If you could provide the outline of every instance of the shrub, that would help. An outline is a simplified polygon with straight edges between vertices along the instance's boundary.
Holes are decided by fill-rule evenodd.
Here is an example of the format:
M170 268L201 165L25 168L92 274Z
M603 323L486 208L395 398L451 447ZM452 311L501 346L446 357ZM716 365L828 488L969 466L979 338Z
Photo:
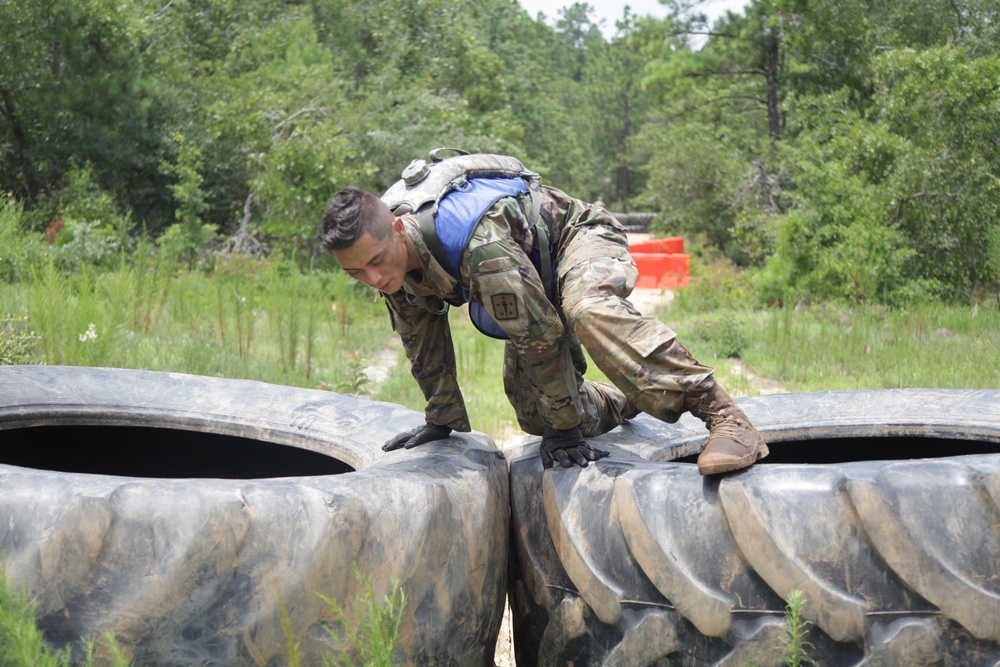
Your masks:
M24 247L27 240L23 227L23 208L11 195L0 199L0 281L9 282L17 279L24 268Z
M31 364L31 350L32 342L38 338L36 334L25 327L26 317L9 315L0 313L0 365Z

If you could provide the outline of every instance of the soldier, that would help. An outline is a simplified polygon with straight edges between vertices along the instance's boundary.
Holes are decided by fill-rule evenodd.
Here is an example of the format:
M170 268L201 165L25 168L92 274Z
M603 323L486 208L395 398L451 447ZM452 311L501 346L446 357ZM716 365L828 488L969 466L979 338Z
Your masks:
M445 158L432 151L432 164L415 160L382 198L350 186L336 193L324 211L322 245L352 277L379 290L385 296L395 331L400 335L415 378L427 399L426 424L389 440L382 449L409 448L471 428L457 379L447 305L469 303L471 317L482 332L506 339L503 374L505 390L524 432L542 436L541 456L544 467L582 465L610 455L583 439L605 433L642 411L672 424L687 410L704 421L710 433L697 465L704 475L746 468L769 453L761 435L713 377L713 369L700 365L677 340L674 331L654 317L644 317L627 299L636 284L637 270L628 250L625 228L606 211L539 183L538 176L508 156L462 154ZM587 366L580 344L613 384L594 382L582 378Z

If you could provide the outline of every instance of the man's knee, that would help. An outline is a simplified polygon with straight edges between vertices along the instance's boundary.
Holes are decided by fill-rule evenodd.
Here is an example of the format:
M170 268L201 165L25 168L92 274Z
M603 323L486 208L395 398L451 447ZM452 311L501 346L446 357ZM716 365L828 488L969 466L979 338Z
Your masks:
M567 269L560 276L560 294L563 312L571 326L582 318L596 307L610 303L616 307L627 298L634 288L638 276L636 267L628 255L624 257L599 257L591 258Z

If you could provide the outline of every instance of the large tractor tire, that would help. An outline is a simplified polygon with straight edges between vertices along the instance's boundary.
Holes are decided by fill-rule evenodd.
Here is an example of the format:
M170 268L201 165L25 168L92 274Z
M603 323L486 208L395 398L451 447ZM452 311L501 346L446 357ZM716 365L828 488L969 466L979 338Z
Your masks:
M860 666L1000 665L1000 398L1000 391L948 390L886 390L777 395L738 401L767 440L772 454L748 470L702 478L692 460L705 441L705 425L688 415L672 426L643 415L595 442L613 454L588 468L542 470L535 441L509 453L512 495L511 595L517 665L573 665L765 667L783 665L784 616L789 595L796 589L805 596L804 617L809 623L807 655L823 666Z
M457 435L407 451L382 452L380 446L387 438L424 422L421 414L392 405L323 392L245 381L143 371L62 367L0 367L0 551L5 552L8 585L27 589L37 602L38 620L48 642L57 649L111 632L138 666L245 665L275 666L288 664L281 617L287 617L305 665L319 665L324 654L355 655L344 639L356 622L355 605L368 578L380 602L397 581L406 598L399 634L397 661L413 665L492 665L505 594L509 507L507 468L502 456L484 436ZM336 600L348 616L343 621L317 594Z

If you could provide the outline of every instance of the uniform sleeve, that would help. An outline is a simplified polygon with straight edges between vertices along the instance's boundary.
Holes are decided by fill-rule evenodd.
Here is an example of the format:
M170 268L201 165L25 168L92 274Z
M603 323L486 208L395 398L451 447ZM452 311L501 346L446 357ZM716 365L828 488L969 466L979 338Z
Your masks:
M513 199L505 199L494 205L475 229L464 257L462 272L469 284L473 299L484 307L508 336L522 362L529 380L538 393L540 413L547 424L558 429L568 429L579 425L582 409L565 329L557 311L546 295L540 276L523 248L511 235L511 229L523 229L527 226L523 214Z
M454 349L449 324L446 304L438 298L409 296L402 292L385 296L393 321L393 327L400 336L407 356L411 364L411 371L427 402L425 417L429 423L449 426L456 431L469 432L471 427L463 397L457 379Z

